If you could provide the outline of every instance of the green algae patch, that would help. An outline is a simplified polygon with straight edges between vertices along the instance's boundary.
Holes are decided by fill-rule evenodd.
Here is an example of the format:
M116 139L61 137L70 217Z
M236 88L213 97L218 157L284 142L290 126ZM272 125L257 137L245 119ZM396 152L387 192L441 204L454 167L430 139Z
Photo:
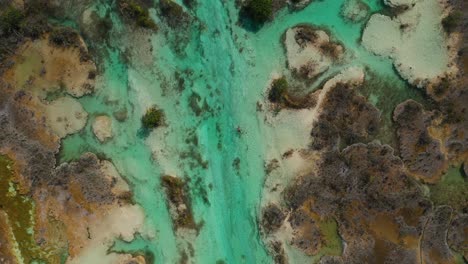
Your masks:
M324 243L322 248L320 251L319 255L340 256L343 250L343 246L341 238L338 232L338 226L337 222L333 219L329 219L320 222L319 225L323 239Z
M17 185L14 181L13 161L8 158L8 157L0 155L0 207L7 215L11 230L19 249L21 256L17 256L24 260L24 263L30 263L34 260L47 260L47 252L44 252L36 243L34 239L33 227L34 223L33 213L34 211L34 204L31 198L20 194L17 190Z
M437 184L429 186L430 192L430 199L437 205L447 205L457 210L462 210L468 203L468 182L463 176L460 167L452 167L448 171Z

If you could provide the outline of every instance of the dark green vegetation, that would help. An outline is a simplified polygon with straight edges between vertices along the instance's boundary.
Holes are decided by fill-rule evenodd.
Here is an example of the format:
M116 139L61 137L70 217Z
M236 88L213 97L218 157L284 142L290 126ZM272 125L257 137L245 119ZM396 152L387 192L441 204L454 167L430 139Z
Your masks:
M272 17L273 13L273 9L272 0L251 0L247 2L247 4L242 8L243 13L250 19L255 23L260 24L262 24L266 22Z
M140 4L133 0L120 0L119 5L119 9L122 15L127 18L135 22L139 27L155 30L157 30L157 26L153 19L149 15L149 11Z
M143 127L147 129L151 129L156 128L160 126L164 123L164 115L163 111L155 107L150 107L152 108L149 108L141 119Z
M171 28L175 28L185 24L189 22L189 17L187 13L185 12L184 11L182 7L175 2L171 0L160 0L159 7L162 16L164 17L168 24ZM189 2L191 1L187 1L185 2Z
M290 86L286 78L283 76L272 81L272 83L269 91L268 92L268 100L273 103L277 104L277 110L279 111L282 107L289 108L298 109L311 107L311 106L315 105L315 100L307 95L308 96L300 96L291 92Z
M197 3L196 0L183 0L183 3L186 7L191 8L195 7Z
M0 7L0 62L8 56L13 54L17 46L26 38L35 39L51 29L44 13L48 11L47 5L43 4L42 1L33 1L30 3L25 3L24 11L11 6Z
M446 17L442 20L442 25L445 31L448 33L454 32L456 28L460 23L461 18L462 20L462 15L459 11L456 11L452 12Z
M79 37L77 32L70 28L62 27L58 28L56 28L52 30L49 37L49 41L53 44L57 46L64 47L79 46Z
M284 76L282 77L274 80L271 86L271 88L268 95L268 99L272 102L274 103L278 103L282 102L287 93L288 87L288 83L285 77Z
M19 10L15 8L11 7L8 7L0 16L0 23L1 35L5 34L12 33L12 32L20 30L21 26L22 25L20 25L24 18L24 14Z

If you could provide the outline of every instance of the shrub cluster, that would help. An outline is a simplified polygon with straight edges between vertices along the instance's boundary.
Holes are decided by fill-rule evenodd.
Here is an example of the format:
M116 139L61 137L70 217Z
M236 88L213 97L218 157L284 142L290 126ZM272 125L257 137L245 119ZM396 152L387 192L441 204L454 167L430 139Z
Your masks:
M70 28L64 27L59 27L51 31L49 38L50 43L54 44L54 45L62 47L79 46L79 36L77 32Z
M273 13L273 9L272 0L250 0L243 8L245 12L252 21L259 24L263 24L271 18Z
M449 33L453 32L460 23L462 16L460 12L456 11L451 13L446 17L442 20L442 25L444 29L447 33Z
M128 18L134 21L139 26L145 28L156 30L157 26L153 19L149 16L149 14L148 10L143 7L139 4L133 0L120 0L119 6L121 14Z
M8 7L0 16L0 24L1 34L7 34L20 30L21 26L21 24L24 18L24 14L19 10L13 7Z
M185 13L182 7L172 0L160 0L160 4L159 5L161 14L166 20L169 26L173 28L188 23L189 19L188 15Z
M44 33L50 30L45 14L44 13L48 11L42 5L37 7L30 3L25 4L25 10L23 11L12 6L6 6L0 9L0 61L1 61L13 53L17 46L25 37L29 37L35 39L42 35Z
M288 83L285 77L284 76L282 77L274 80L271 86L271 88L268 95L268 99L272 102L277 103L279 103L283 101L284 97L287 93L288 87Z
M149 129L156 128L162 125L164 121L164 115L163 111L153 106L154 107L149 108L143 116L141 120L142 120L142 124L144 128Z

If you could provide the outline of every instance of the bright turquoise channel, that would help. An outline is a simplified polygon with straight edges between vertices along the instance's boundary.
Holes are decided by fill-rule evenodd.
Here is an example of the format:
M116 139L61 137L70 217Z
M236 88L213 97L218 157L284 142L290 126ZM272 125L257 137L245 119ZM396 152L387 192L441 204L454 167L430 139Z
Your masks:
M141 234L132 243L117 242L114 249L120 251L148 251L155 255L155 263L178 263L183 251L189 253L190 243L194 253L191 258L194 263L272 263L258 231L257 219L261 206L261 196L265 174L264 170L266 138L264 124L256 112L256 102L263 100L263 94L272 72L286 73L284 54L280 39L286 29L300 23L308 23L328 28L336 39L344 44L348 58L345 63L330 71L329 76L348 66L356 65L370 68L381 76L395 82L395 93L404 84L395 73L391 61L371 54L359 45L363 24L348 24L339 15L343 0L316 1L300 12L282 11L272 23L266 25L258 32L249 32L237 26L238 12L233 1L199 0L196 9L190 12L204 25L201 31L196 27L191 28L185 56L178 56L160 33L151 36L154 63L152 67L134 66L138 63L124 63L121 55L124 51L118 45L102 44L107 51L103 58L103 82L94 95L79 99L92 119L94 115L105 114L112 116L113 112L124 108L128 110L128 119L124 122L113 121L114 139L101 145L92 134L90 121L83 132L64 139L61 160L72 160L86 151L101 153L112 160L120 172L130 183L137 203L142 206L146 214L146 227L150 234ZM190 180L192 203L196 221L203 224L199 234L175 234L160 183L160 176L166 173L175 173ZM169 126L154 132L146 138L140 135L140 116L150 104L156 104L165 111ZM189 103L190 97L195 91L200 97L199 105L207 104L211 110L198 115L191 110ZM183 75L185 87L182 92L176 91L177 81L174 77L175 72L182 73L191 71L190 76ZM151 152L161 146L170 154L159 158ZM94 8L102 15L110 8L107 4L97 3ZM122 30L117 14L111 14L116 31ZM380 1L368 1L372 11L381 9ZM203 166L195 161L194 156L198 156L209 165ZM246 133L240 136L235 132L238 125ZM198 145L187 139L194 135L197 139ZM233 164L236 158L240 160L238 171ZM202 199L205 193L208 201Z

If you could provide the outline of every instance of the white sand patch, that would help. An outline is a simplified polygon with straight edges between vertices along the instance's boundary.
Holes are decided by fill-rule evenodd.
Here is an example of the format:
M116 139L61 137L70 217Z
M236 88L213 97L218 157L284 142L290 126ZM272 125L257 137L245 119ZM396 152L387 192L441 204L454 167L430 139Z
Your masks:
M273 140L268 140L266 144L267 153L271 153L265 158L269 159L276 158L290 149L302 148L306 145L310 138L309 134L315 117L315 113L314 109L307 109L295 110L283 109L275 116L267 114L265 118L267 123L272 127L270 136Z
M62 97L45 105L45 110L46 120L49 127L56 135L62 138L70 134L76 133L82 129L86 125L88 113L84 110L82 106L76 99L66 96L67 97Z
M297 176L305 174L311 171L314 164L314 160L316 157L313 153L302 150L294 150L293 154L290 157L286 158L279 159L278 162L279 167L271 172L265 179L264 188L264 192L262 196L262 204L265 205L272 203L281 204L282 198L281 196L284 190Z
M365 47L376 54L389 57L394 60L394 64L400 75L411 83L416 85L421 86L443 75L449 70L448 65L450 60L444 33L441 27L441 22L442 8L436 0L421 0L416 3L413 8L393 18L380 14L376 14L371 17L363 33L362 42Z
M96 117L92 125L93 132L100 142L104 142L113 137L112 126L112 121L110 117L106 115L102 115Z
M114 208L107 213L103 219L99 219L91 223L89 229L91 238L77 257L67 260L66 264L96 263L105 264L126 263L126 261L131 260L132 256L127 254L107 253L107 251L112 245L115 239L119 237L126 241L131 241L133 238L135 233L141 230L144 220L144 213L140 207L133 205L126 205L126 206Z
M270 113L266 113L265 120L270 126L267 136L269 137L266 148L266 159L267 165L273 160L277 160L278 168L275 169L266 177L264 185L264 191L262 203L267 204L271 202L280 203L281 193L284 189L293 179L302 174L308 172L313 168L314 160L317 158L315 153L305 150L311 140L310 132L322 106L323 99L328 91L339 82L343 82L355 85L362 84L365 76L363 68L359 67L349 67L333 77L325 83L322 89L318 91L318 98L316 107L311 109L292 110L286 109L281 110L276 116ZM291 155L284 155L287 151L292 151Z
M363 83L364 81L365 75L364 70L362 67L354 66L346 69L345 69L326 82L323 87L323 91L329 92L328 91L328 90L339 82L347 83L353 85L359 85Z

